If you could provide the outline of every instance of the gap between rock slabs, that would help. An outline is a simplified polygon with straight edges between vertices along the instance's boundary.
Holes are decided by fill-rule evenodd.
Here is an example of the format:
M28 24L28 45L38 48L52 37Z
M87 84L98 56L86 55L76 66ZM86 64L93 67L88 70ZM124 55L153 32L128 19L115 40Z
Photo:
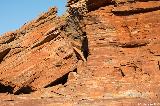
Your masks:
M29 86L27 86L23 87L16 92L14 94L13 90L14 92L14 88L9 85L5 85L0 83L0 93L7 93L16 95L25 94L30 94L35 91L36 90L34 90ZM66 84L68 80L68 76L70 72L68 73L66 74L52 82L43 88L45 88L52 87L60 84L65 85ZM76 72L77 74L77 68L72 71L71 72Z

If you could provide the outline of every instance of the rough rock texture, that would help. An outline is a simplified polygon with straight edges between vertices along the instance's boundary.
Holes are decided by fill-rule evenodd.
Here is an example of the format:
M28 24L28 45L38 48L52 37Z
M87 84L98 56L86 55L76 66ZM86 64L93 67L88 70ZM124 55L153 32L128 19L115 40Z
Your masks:
M0 73L0 83L5 86L10 86L13 90L14 91L9 91L16 94L24 91L24 89L28 89L30 91L40 89L49 85L55 81L62 76L76 69L76 64L78 60L77 59L73 49L68 39L63 37L63 33L59 31L56 21L61 20L55 17L56 9L54 8L49 11L49 12L44 14L34 21L28 25L24 25L23 27L28 27L24 29L23 28L14 33L16 34L15 39L15 40L9 42L8 38L12 39L7 36L11 36L14 34L9 35L5 36L7 35L2 36L1 52L0 60L1 58ZM27 28L28 32L23 35L18 35L19 31L24 32L25 32Z
M64 105L71 106L75 105L86 106L90 105L95 106L101 105L110 106L156 106L160 105L160 43L160 19L160 1L156 0L114 0L116 1L104 0L99 1L93 0L68 0L68 9L72 11L68 16L56 17L56 8L53 8L48 12L14 32L7 33L0 37L0 100L1 106L8 106L12 104L16 106L45 106ZM84 9L86 13L82 15L79 14L82 8L82 14ZM85 4L86 8L83 7Z

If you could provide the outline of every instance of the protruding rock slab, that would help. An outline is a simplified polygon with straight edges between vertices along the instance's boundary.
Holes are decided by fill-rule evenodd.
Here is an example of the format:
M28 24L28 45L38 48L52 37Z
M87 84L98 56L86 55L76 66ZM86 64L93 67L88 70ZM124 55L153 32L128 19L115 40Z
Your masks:
M8 87L8 86L13 90L9 92L13 92L15 94L23 93L27 91L28 92L35 90L41 89L48 86L53 86L51 85L62 83L60 79L60 81L57 80L65 75L66 75L70 72L76 69L76 65L78 61L74 50L68 38L61 34L59 26L64 21L59 22L60 20L56 15L57 9L52 7L49 11L43 14L38 18L29 23L25 24L23 27L13 33L4 34L0 39L0 63L1 61L0 68L0 84L4 86L4 87ZM56 83L54 82L57 81Z
M160 10L160 1L150 1L148 2L138 2L134 3L126 4L120 6L114 7L115 8L111 11L114 13L119 15L123 15L136 14L141 13L150 12L158 10Z
M72 5L77 6L79 10L84 9L79 7L86 3L85 7L91 5L89 13L85 14L82 20L76 22L81 23L87 39L87 53L89 54L86 59L86 62L82 61L82 54L80 49L76 50L67 36L65 36L65 30L61 30L66 27L55 27L62 22L54 15L50 16L54 12L54 8L50 14L50 12L41 16L38 20L24 26L17 35L15 40L9 43L9 45L4 49L0 49L2 54L7 48L11 48L11 50L3 56L3 60L0 65L0 85L2 92L13 92L16 94L23 93L32 93L28 95L17 95L19 96L3 94L4 98L0 96L0 102L5 104L26 105L42 105L46 104L51 105L57 105L61 104L70 105L93 105L119 106L124 105L128 106L147 105L159 105L160 97L160 52L160 38L159 34L160 24L159 16L160 18L159 1L157 0L103 0L99 1L93 0L70 0ZM75 34L73 28L68 27L71 33L67 35ZM15 48L24 48L18 52L14 51ZM55 33L54 28L58 28L59 33ZM30 92L33 90L38 90L35 92ZM6 44L2 43L1 47ZM51 23L54 21L55 19L55 23Z
M77 59L73 49L71 45L68 43L66 39L59 38L38 47L31 50L26 50L6 59L1 65L0 68L0 74L0 83L1 83L7 86L8 85L12 86L14 88L14 92L16 92L22 88L25 87L30 87L34 90L42 88L48 85L64 75L72 71L76 68Z

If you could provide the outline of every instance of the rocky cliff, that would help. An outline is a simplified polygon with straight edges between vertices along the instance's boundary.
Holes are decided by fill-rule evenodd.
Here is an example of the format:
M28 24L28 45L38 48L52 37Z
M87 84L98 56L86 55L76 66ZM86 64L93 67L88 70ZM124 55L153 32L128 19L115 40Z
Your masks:
M70 105L87 105L126 106L139 106L152 105L156 106L160 105L160 43L160 0L103 0L68 0L68 13L60 17L56 15L57 9L53 8L36 19L24 25L19 29L14 32L10 32L6 33L0 37L0 102L2 106L9 106L13 104L16 106L35 106Z

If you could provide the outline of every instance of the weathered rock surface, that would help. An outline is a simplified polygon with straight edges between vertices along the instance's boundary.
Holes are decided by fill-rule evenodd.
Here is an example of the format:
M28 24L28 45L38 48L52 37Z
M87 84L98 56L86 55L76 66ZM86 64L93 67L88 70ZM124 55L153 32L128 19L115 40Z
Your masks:
M56 9L54 8L37 19L25 25L15 32L7 33L0 38L0 100L2 106L8 106L12 104L16 106L44 106L65 105L70 106L77 105L83 106L89 105L96 106L100 105L111 106L156 106L160 105L160 43L160 1L156 0L114 0L116 1L104 0L99 1L93 0L69 0L68 5L69 9L77 6L79 12L85 4L87 12L80 20L77 15L71 13L68 17L76 20L70 21L63 19L67 17L59 17L55 15ZM22 94L20 95L13 95L15 94Z
M5 86L10 86L13 90L9 92L11 92L15 93L15 94L23 92L26 88L29 91L40 89L45 87L49 85L64 75L76 69L76 64L78 60L77 59L73 49L69 41L69 39L63 37L63 34L59 31L58 27L60 27L55 23L58 19L59 18L55 16L56 11L53 7L48 13L46 13L29 25L28 28L29 32L25 34L20 36L14 36L17 38L11 42L6 44L7 41L4 41L5 44L1 44L1 54L0 58L2 62L1 61L0 70L0 83ZM27 30L22 28L16 32L14 33L18 34L20 30L23 32ZM5 35L1 37L4 38L9 37ZM22 27L28 27L25 25ZM4 45L8 45L5 48ZM34 26L36 24L39 26ZM23 48L21 49L18 48Z

